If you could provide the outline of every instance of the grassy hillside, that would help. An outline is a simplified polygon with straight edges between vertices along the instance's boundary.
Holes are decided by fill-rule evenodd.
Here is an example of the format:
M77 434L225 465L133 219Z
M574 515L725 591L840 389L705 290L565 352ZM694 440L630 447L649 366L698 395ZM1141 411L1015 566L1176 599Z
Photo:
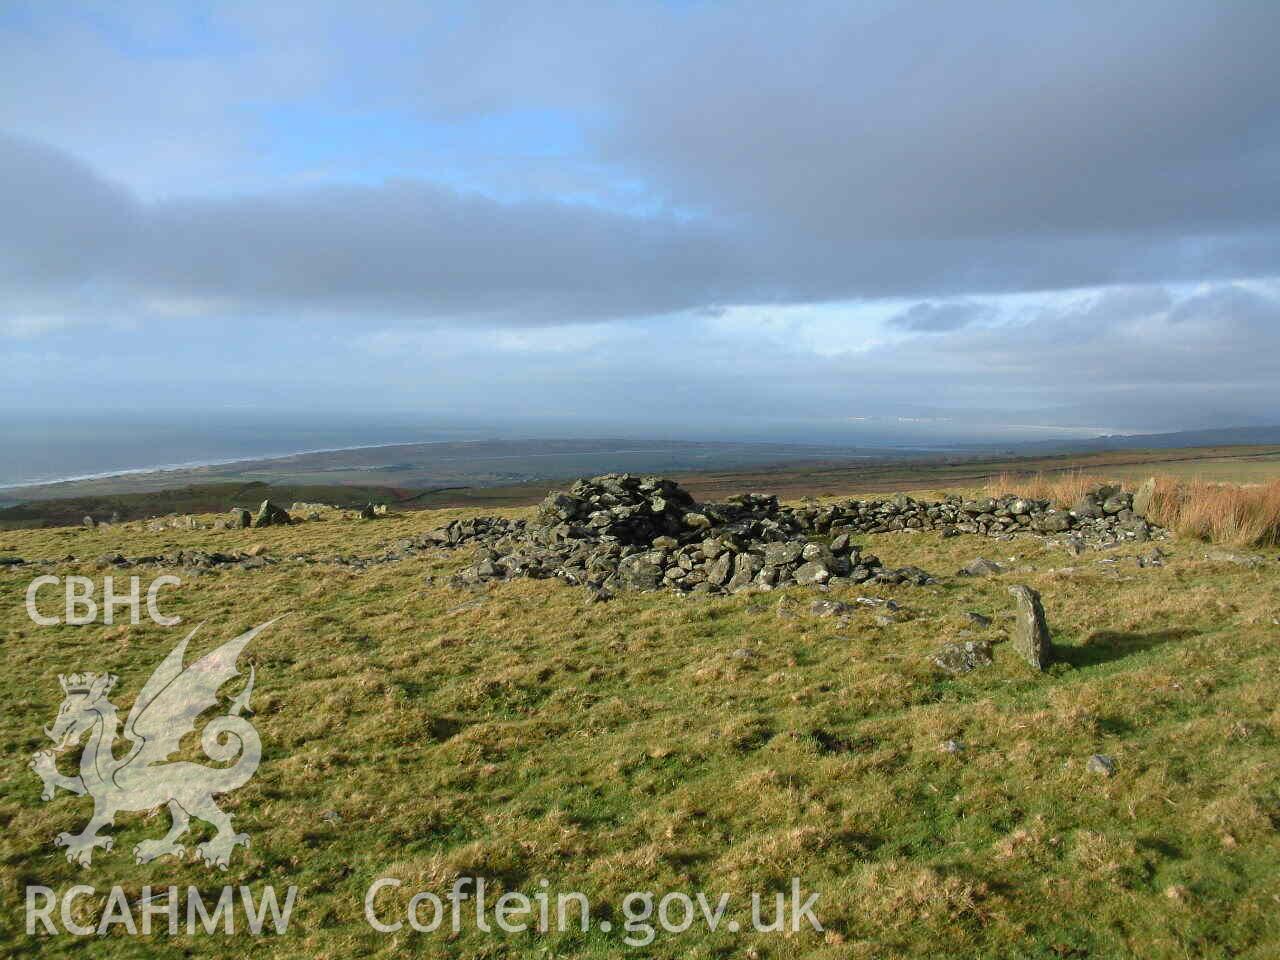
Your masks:
M116 516L125 521L174 514L224 513L233 506L253 508L264 499L270 498L286 506L296 501L328 504L341 507L359 507L371 502L410 503L425 491L407 491L392 487L360 485L274 485L256 481L200 484L146 493L100 494L32 501L0 509L0 529L78 525L87 514L100 522Z
M1273 957L1280 953L1280 580L1274 556L1251 568L1186 539L1163 543L1164 566L1138 567L1150 544L1074 557L1038 542L900 533L858 538L889 565L915 564L942 576L940 584L831 591L834 597L890 596L905 608L902 622L880 623L870 607L844 621L808 615L813 589L717 598L625 593L609 603L584 607L582 591L554 582L517 581L466 593L443 585L470 555L441 553L356 570L331 562L334 555L370 556L469 510L400 513L374 522L327 520L267 530L149 532L132 527L12 531L0 535L0 553L60 560L46 568L0 567L4 669L0 721L0 872L5 897L0 946L9 956L524 957ZM151 672L191 625L204 622L188 659L249 627L284 614L244 654L257 670L253 701L265 756L256 777L220 802L253 841L221 875L195 862L134 865L130 850L167 829L167 816L121 815L89 871L70 866L52 837L82 827L92 804L64 793L46 804L28 762L62 701L57 675L90 669L116 672L122 716ZM286 936L34 938L22 934L22 890L36 882L61 890L83 881L101 892L77 902L95 918L112 883L138 899L143 885L297 884L301 892ZM23 590L37 571L102 577L92 558L194 549L229 552L257 546L278 564L187 574L162 604L183 626L35 626L23 610ZM615 930L547 934L375 934L363 920L363 896L374 878L396 876L405 886L378 899L388 918L418 889L444 896L458 875L483 876L502 890L583 891ZM815 893L824 933L662 932L644 949L624 946L619 902L631 890L732 893L729 915L745 922L748 893L786 889L792 876ZM1060 662L1036 674L1000 643L993 666L954 678L938 675L929 657L944 641L1008 634L1014 581L1041 591ZM984 579L951 576L977 555L999 560L1010 572ZM1094 753L1115 759L1113 777L1086 769ZM969 622L969 610L994 619L985 630Z

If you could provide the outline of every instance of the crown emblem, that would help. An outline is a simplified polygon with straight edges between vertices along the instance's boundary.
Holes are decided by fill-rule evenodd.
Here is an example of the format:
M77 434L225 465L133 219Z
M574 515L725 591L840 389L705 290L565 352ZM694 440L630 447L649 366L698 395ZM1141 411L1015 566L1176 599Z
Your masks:
M95 693L99 695L104 695L110 692L118 679L115 675L92 672L86 672L67 675L59 675L59 682L64 692L69 695Z

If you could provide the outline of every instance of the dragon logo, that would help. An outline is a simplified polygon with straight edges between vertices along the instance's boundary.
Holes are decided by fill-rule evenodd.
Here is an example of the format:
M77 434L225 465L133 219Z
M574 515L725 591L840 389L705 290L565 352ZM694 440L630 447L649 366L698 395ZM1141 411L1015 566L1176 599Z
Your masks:
M193 731L201 714L218 703L218 688L240 673L235 664L244 647L274 620L249 630L184 668L185 649L199 626L172 650L144 685L125 721L123 735L129 745L124 757L117 759L118 711L108 698L118 677L91 672L58 677L65 696L54 722L43 730L58 746L35 754L30 766L43 781L42 799L51 800L59 788L94 799L92 818L79 834L60 833L55 844L67 848L67 860L88 867L95 847L110 851L114 840L97 832L113 824L116 813L150 811L167 804L173 822L164 838L143 840L132 851L139 865L167 855L183 858L187 850L177 841L188 831L192 816L213 825L217 834L194 848L202 862L226 870L236 845L249 846L249 836L232 830L231 817L214 803L213 796L238 789L252 777L261 760L261 743L256 729L240 714L247 710L255 676L251 665L246 684L224 714L209 721L201 735L201 748L211 760L232 765L216 767L185 761L170 761L185 736ZM65 776L56 769L56 753L77 744L87 736L77 776Z

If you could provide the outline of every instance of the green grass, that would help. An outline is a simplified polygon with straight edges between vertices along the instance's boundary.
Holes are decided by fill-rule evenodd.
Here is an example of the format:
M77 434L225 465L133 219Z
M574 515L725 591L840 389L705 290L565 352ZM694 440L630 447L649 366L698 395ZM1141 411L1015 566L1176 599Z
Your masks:
M0 530L78 525L87 514L99 521L106 521L114 514L124 521L176 514L227 512L233 505L253 509L263 500L269 498L287 508L295 501L321 503L342 507L360 507L370 502L395 502L424 496L425 491L409 491L383 486L326 484L309 485L297 483L271 484L260 481L197 484L146 493L108 493L30 501L0 508Z
M491 957L1273 957L1280 951L1280 707L1280 587L1274 563L1259 570L1203 561L1204 545L1173 541L1165 568L1137 569L1131 549L1072 558L1038 544L904 533L863 539L890 566L912 562L945 577L941 585L846 592L894 596L915 618L886 628L862 611L847 624L804 616L812 591L792 590L800 616L778 617L779 594L692 599L665 594L629 595L585 608L580 591L556 583L516 581L473 595L426 584L466 562L466 554L425 557L355 573L332 565L292 563L190 577L165 606L184 627L35 627L21 603L31 569L1 570L4 673L0 679L0 871L5 895L0 946L12 956L259 956L336 958L401 955ZM78 872L50 841L83 825L90 803L66 794L42 804L38 779L25 766L62 699L57 674L94 668L119 673L122 710L189 624L204 621L201 651L283 611L290 615L253 642L256 720L266 754L256 777L221 802L254 841L221 876L193 863L134 866L128 852L139 839L160 835L168 820L125 814L112 830L116 849ZM630 890L731 892L740 921L748 892L783 889L793 875L814 892L826 934L664 933L641 951L623 946L620 931L565 934L376 935L364 922L361 903L369 881L385 875L404 880L400 905L419 888L443 895L457 875L482 875L507 890L583 891L598 915ZM138 893L143 885L297 884L300 899L286 937L28 938L22 934L21 893L29 882L64 889L79 881ZM227 550L261 542L272 556L363 554L457 514L437 511L362 523L337 520L255 531L34 530L0 534L0 551L32 558L152 553L175 545ZM1009 629L1012 581L1041 590L1061 662L1035 675L1002 643L993 667L960 678L938 678L927 655L965 630L967 609L994 616L993 637ZM1014 571L988 580L949 576L978 554L1007 563ZM1115 756L1119 772L1106 780L1084 770L1091 753ZM102 576L90 563L60 563L53 572ZM968 746L955 756L938 749L953 736Z

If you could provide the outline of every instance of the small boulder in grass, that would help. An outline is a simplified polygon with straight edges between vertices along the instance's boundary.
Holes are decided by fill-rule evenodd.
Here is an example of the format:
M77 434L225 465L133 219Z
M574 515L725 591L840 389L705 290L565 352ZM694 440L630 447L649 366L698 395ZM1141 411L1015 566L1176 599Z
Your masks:
M933 659L934 665L944 672L953 675L960 675L991 664L993 662L991 644L983 640L948 643L936 653Z
M1089 773L1110 778L1115 774L1117 767L1115 760L1109 756L1100 754L1094 754L1089 759L1085 767Z
M817 599L811 602L809 610L811 615L821 617L847 616L853 612L853 608L847 604L840 601L828 599Z
M998 563L980 556L956 572L958 576L966 576L981 577L997 575L1003 572L1003 568Z

